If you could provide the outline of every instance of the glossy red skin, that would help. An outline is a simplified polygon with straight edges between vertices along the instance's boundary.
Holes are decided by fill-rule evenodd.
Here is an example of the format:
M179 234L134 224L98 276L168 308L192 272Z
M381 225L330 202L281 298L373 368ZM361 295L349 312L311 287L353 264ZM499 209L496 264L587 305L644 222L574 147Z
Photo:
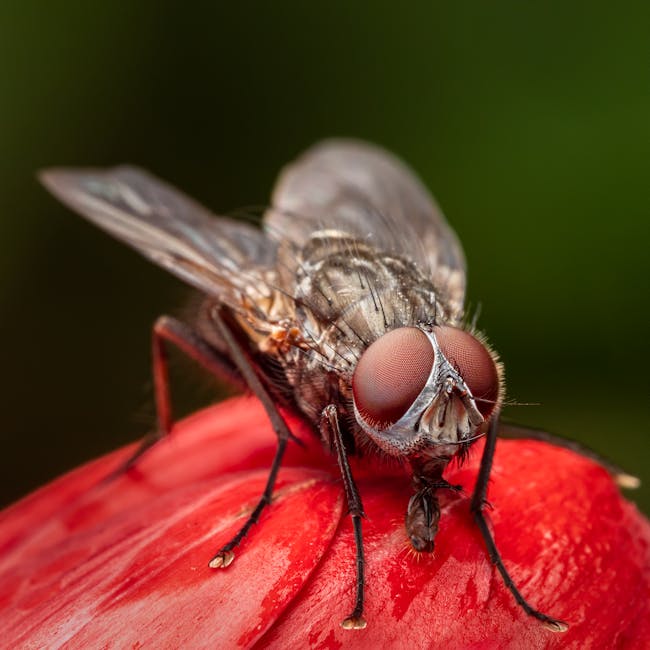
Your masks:
M107 484L98 484L133 448L122 449L79 468L10 507L0 516L0 646L15 648L177 648L269 647L274 648L647 648L650 635L650 525L619 492L603 468L570 452L537 442L499 441L489 495L494 508L490 515L497 541L507 566L526 597L545 612L571 623L568 633L555 634L522 613L491 564L469 512L467 495L446 497L434 555L417 555L410 550L402 520L411 491L406 473L374 462L355 465L367 515L364 528L367 568L366 630L344 631L339 624L352 607L355 586L354 548L335 461L297 419L288 418L293 430L309 444L305 450L292 443L273 501L225 571L209 569L206 563L238 527L262 490L275 441L261 406L251 398L239 398L201 412L178 424L172 436L153 449L133 472ZM479 442L464 467L450 467L447 478L471 491L483 445Z

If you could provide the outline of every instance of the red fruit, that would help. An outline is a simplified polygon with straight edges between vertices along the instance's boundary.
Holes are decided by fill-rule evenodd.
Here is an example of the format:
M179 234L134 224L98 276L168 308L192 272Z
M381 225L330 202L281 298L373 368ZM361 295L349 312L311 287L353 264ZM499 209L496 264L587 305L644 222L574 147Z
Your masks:
M239 527L261 493L274 447L274 437L261 406L252 398L239 398L199 413L178 424L172 436L155 447L130 473L104 485L100 481L132 452L132 447L114 452L68 474L7 509L0 517L0 646L11 648L140 648L226 648L237 647L306 648L547 648L643 648L650 637L650 524L625 500L604 470L582 456L538 442L499 441L490 490L491 520L503 560L526 598L543 612L571 623L566 634L553 633L523 613L488 560L483 543L470 514L467 496L446 495L434 554L415 555L408 545L403 520L411 490L407 474L376 462L354 465L367 516L364 527L367 568L366 630L346 631L339 624L352 607L355 587L354 546L336 463L297 419L289 418L290 427L309 445L305 450L292 443L271 505L236 552L235 562L225 570L210 570L206 563ZM449 468L446 478L471 493L482 446L479 442L465 466Z

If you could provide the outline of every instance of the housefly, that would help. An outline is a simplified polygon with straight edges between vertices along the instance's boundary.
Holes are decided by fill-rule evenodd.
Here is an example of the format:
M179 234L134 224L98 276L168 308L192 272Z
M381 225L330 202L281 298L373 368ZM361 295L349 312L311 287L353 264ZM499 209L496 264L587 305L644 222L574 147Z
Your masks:
M239 532L210 561L211 568L226 568L234 558L233 550L269 503L286 446L293 438L276 405L288 405L299 412L338 458L356 543L357 590L353 610L341 624L350 630L366 627L363 615L365 579L362 531L363 505L347 458L357 453L391 456L407 466L412 476L413 493L406 506L405 527L411 545L417 552L432 552L440 514L438 492L457 489L442 477L451 459L462 457L476 438L487 436L471 508L492 560L521 608L557 632L567 625L535 609L520 594L501 559L483 511L504 394L503 367L482 334L464 324L465 262L460 243L424 186L401 161L377 147L356 141L332 140L316 145L282 171L260 227L218 216L146 172L129 166L104 170L51 169L40 176L45 186L68 206L206 295L198 318L192 326L165 315L156 322L153 333L153 369L159 427L157 436L145 440L127 465L131 465L156 440L170 431L172 424L166 348L170 342L217 375L248 386L261 399L277 435L277 448L263 496Z

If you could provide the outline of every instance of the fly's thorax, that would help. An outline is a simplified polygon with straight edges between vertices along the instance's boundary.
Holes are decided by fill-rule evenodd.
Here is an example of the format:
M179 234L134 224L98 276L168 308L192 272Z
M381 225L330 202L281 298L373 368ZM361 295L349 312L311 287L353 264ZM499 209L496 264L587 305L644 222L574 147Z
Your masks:
M451 307L444 293L437 289L419 267L407 258L378 250L370 242L341 231L324 229L312 234L299 250L283 249L282 256L293 255L291 267L296 270L293 288L296 321L303 340L311 349L294 355L285 355L282 360L299 408L313 423L324 406L334 402L353 431L359 429L354 412L351 385L354 374L370 343L399 328L413 326L418 323L455 323L459 315Z
M295 253L299 259L296 272L295 290L298 319L306 334L320 345L325 353L330 355L330 361L339 366L343 358L352 372L358 359L371 342L392 329L421 322L450 322L457 316L450 308L444 295L438 291L420 269L406 258L379 251L363 240L335 230L322 230L313 234L299 252Z
M459 328L447 325L397 328L380 337L365 351L356 367L352 380L354 411L358 426L386 453L396 456L448 457L454 455L462 446L483 433L492 414L498 410L503 394L502 368L496 356L483 340Z

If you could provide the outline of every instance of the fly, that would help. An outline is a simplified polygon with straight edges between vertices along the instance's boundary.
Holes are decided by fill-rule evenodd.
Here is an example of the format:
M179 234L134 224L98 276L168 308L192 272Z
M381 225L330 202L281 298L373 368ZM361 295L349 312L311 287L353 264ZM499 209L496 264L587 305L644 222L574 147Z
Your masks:
M470 507L493 562L522 610L555 631L564 631L568 625L535 609L520 593L503 563L483 512L504 395L503 366L483 335L464 324L465 262L460 243L424 186L401 161L375 146L355 141L333 140L316 145L282 171L260 227L214 215L186 196L142 170L126 166L103 170L51 169L40 175L45 186L69 207L206 295L195 324L188 324L164 315L153 328L153 371L159 432L145 440L126 466L131 466L151 445L171 430L173 421L167 367L167 345L175 345L215 375L249 387L262 402L278 438L277 448L264 492L242 528L209 562L211 568L225 568L234 560L234 550L270 502L283 455L292 436L276 405L287 405L298 411L336 456L341 473L356 545L357 587L353 609L341 624L346 629L363 629L364 588L363 505L347 458L356 453L393 456L409 468L414 492L406 505L405 532L417 552L433 552L440 514L438 492L458 489L442 477L451 459L464 456L474 440L486 435L486 443ZM550 438L547 434L501 427L502 435ZM623 483L635 480L598 458Z

